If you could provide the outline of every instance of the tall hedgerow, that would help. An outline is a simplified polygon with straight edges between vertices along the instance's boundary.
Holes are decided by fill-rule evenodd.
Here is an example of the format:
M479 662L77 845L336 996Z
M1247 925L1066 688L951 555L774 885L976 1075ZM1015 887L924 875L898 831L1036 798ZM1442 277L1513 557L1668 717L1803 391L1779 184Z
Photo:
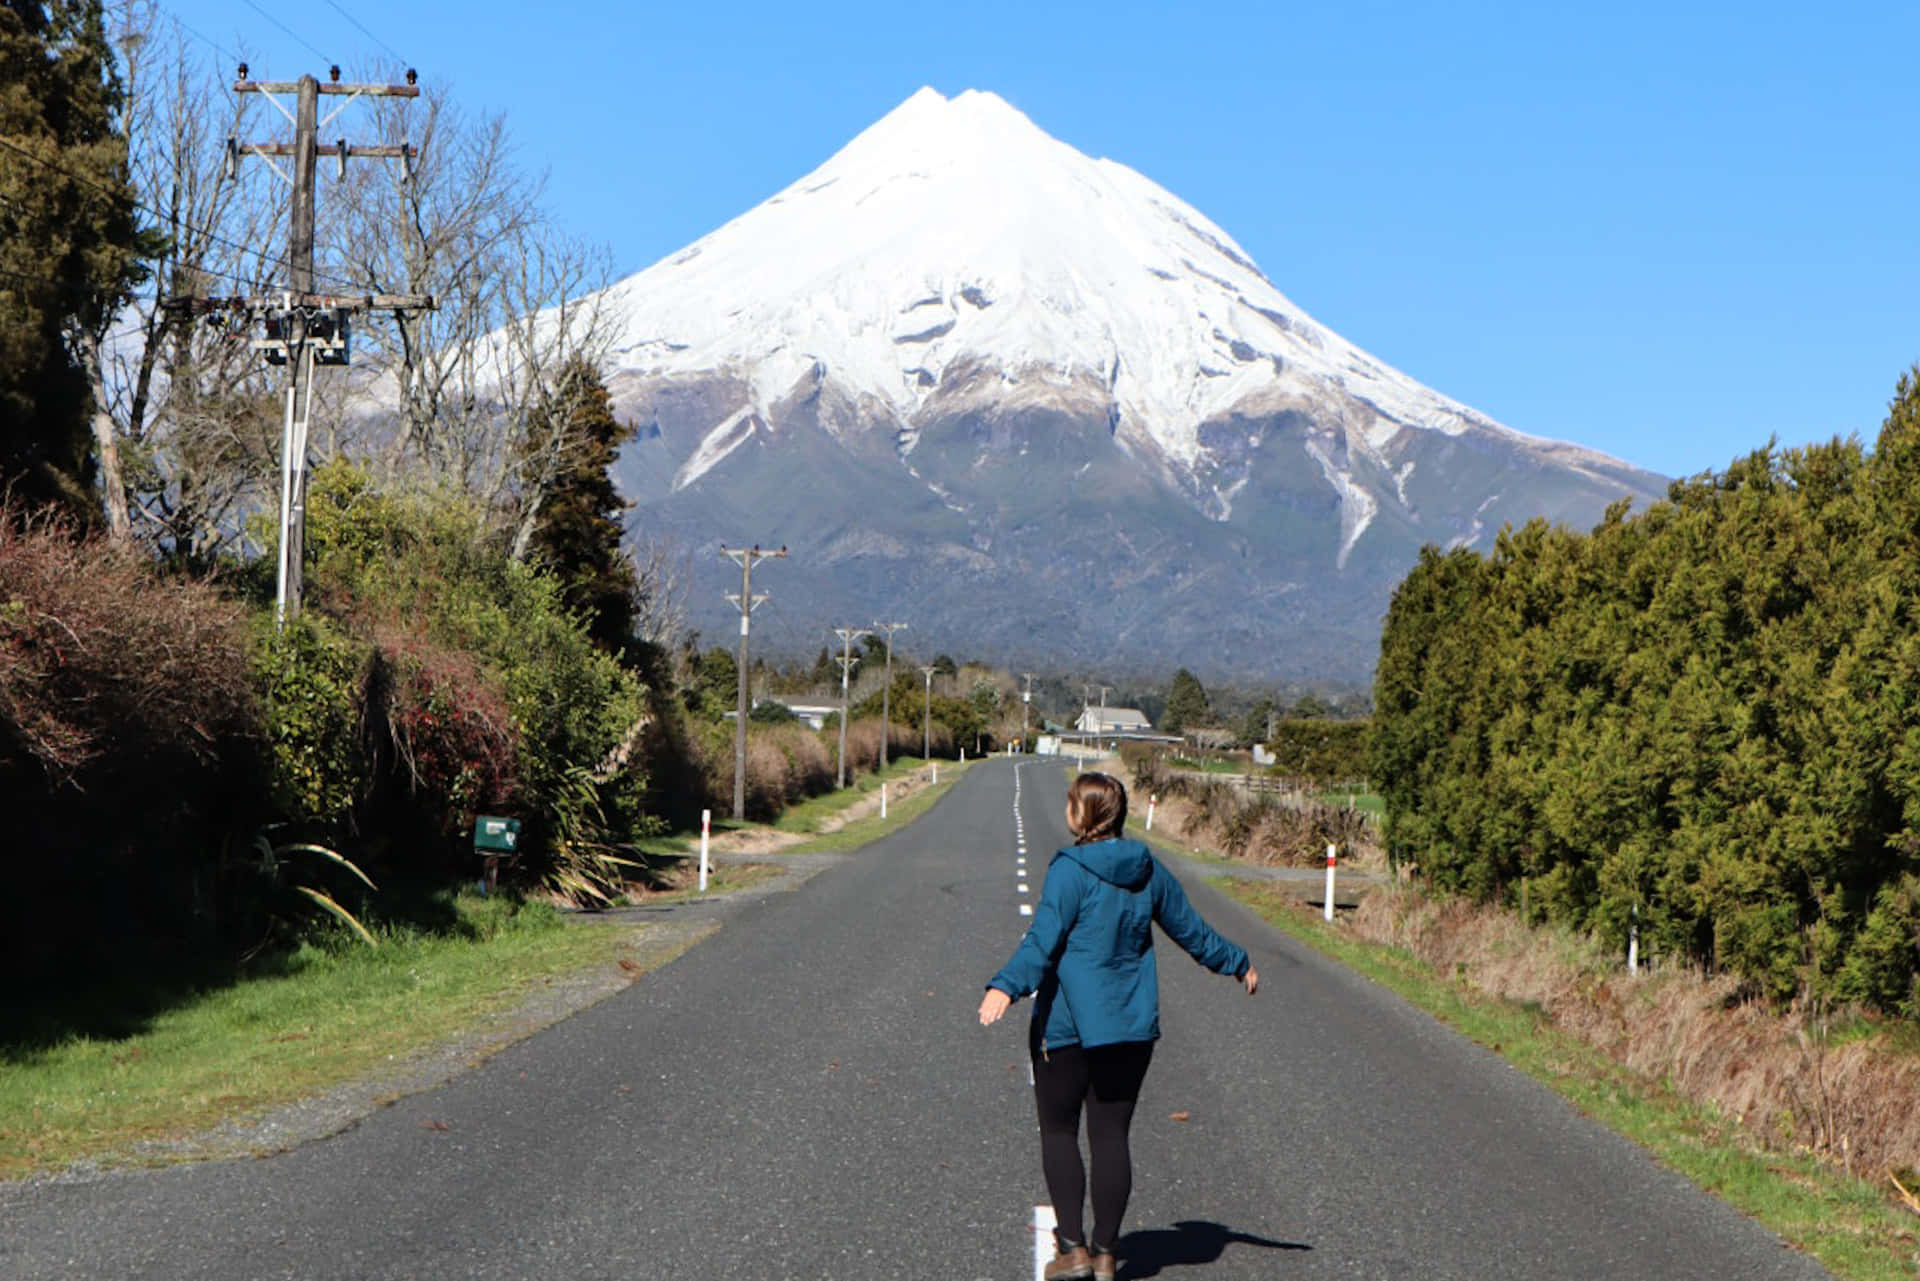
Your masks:
M1527 905L1528 911L1624 940L1632 927L1655 953L1734 971L1770 995L1860 1000L1913 1013L1920 952L1920 526L1920 382L1905 376L1873 453L1854 441L1755 452L1724 470L1674 484L1666 501L1635 517L1619 506L1586 536L1536 523L1503 532L1489 555L1428 550L1397 591L1388 615L1376 681L1372 771L1387 801L1389 850L1440 888Z

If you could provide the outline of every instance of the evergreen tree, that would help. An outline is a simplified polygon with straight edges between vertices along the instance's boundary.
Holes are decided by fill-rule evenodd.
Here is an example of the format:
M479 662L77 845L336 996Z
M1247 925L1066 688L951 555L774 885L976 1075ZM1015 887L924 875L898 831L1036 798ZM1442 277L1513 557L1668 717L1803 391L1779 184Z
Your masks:
M0 0L0 482L30 502L61 502L76 514L93 515L90 422L92 397L82 358L86 343L104 331L142 276L122 110L126 99L105 31L101 0Z
M737 710L739 670L735 655L726 648L715 646L702 655L695 674L695 692L703 714L718 718L727 712Z
M1199 680L1184 666L1175 673L1168 694L1161 727L1169 732L1176 733L1208 723L1210 712L1207 696Z
M1261 698L1247 712L1242 719L1239 737L1246 744L1265 744L1269 739L1271 726L1277 710L1274 700L1270 698Z
M1289 715L1296 719L1314 719L1329 716L1331 708L1321 699L1310 692L1302 696L1294 705Z
M533 478L537 504L526 550L528 560L556 575L563 582L565 602L585 620L590 637L604 650L620 654L630 640L635 616L636 582L632 564L622 547L622 514L627 506L610 477L621 445L634 437L634 429L614 416L608 391L595 367L577 356L561 371L556 398L547 413L531 423L522 447L524 473Z
M1853 439L1779 452L1771 444L1717 472L1674 484L1666 501L1631 519L1619 503L1589 536L1537 523L1501 533L1490 555L1429 549L1393 595L1376 675L1372 770L1388 805L1388 850L1439 888L1514 903L1625 948L1630 929L1649 952L1727 970L1772 997L1859 1000L1912 1015L1920 1011L1920 643L1920 373L1903 377L1872 456Z

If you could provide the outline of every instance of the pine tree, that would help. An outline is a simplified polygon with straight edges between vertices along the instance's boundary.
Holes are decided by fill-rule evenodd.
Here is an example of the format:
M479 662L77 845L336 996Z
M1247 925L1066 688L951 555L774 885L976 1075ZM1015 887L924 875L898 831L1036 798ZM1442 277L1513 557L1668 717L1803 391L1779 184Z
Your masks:
M567 604L582 617L594 642L611 653L621 653L630 641L635 614L636 575L622 545L622 514L627 506L610 477L620 446L635 435L633 428L614 417L610 396L596 368L577 357L560 374L555 400L547 413L531 424L522 446L523 472L537 501L525 550L527 559L561 579Z
M0 482L30 502L58 502L85 516L93 515L89 384L82 362L83 342L105 329L142 276L122 110L126 99L105 31L101 0L0 0Z
M1162 720L1162 728L1174 734L1206 723L1210 715L1208 700L1203 686L1191 672L1183 667L1177 671L1171 683Z

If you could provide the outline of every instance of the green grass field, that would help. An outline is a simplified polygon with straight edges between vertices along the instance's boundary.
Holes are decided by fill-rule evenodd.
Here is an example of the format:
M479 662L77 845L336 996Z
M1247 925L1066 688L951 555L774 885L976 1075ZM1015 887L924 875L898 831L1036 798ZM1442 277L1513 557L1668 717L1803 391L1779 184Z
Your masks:
M504 1027L511 1012L543 984L586 970L617 967L631 977L671 957L648 945L649 925L578 926L550 907L464 894L450 900L459 928L435 935L384 928L377 949L340 936L261 963L226 982L150 1000L153 1011L107 1033L59 1032L89 1024L85 1012L44 1005L24 1035L0 1047L0 1179L56 1170L82 1159L115 1159L139 1142L183 1135L372 1074L411 1053L468 1034ZM74 992L63 1000L88 1008L139 1003L123 978L113 991Z

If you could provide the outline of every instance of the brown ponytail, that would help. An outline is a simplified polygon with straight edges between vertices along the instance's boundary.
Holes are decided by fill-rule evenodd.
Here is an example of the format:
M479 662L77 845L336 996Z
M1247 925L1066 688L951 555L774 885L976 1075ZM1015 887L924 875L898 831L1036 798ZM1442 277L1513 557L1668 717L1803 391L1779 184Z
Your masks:
M1080 775L1070 786L1067 797L1068 823L1079 845L1119 837L1123 832L1127 809L1127 798L1124 786L1110 775L1094 772Z

